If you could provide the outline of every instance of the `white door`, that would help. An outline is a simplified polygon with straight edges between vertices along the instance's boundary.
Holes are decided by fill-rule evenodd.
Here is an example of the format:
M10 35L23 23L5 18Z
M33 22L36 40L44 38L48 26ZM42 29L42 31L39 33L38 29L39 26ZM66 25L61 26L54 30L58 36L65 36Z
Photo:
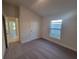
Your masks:
M39 36L39 22L36 20L32 20L31 23L31 32L30 30L31 34L31 39L37 39Z
M20 27L21 25L20 29L21 33L20 34L21 42L24 43L28 42L37 38L38 38L39 34L39 26L38 21L35 21L31 19L29 20L25 19L27 20L24 20L20 21Z

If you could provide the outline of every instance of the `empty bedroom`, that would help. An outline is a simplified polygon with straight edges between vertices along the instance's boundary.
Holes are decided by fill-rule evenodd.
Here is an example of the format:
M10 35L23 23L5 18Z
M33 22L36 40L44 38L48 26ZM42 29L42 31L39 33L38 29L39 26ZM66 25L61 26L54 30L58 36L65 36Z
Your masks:
M2 0L2 22L3 20L2 27L3 31L2 32L2 55L3 59L77 59L77 24L77 1L75 0Z

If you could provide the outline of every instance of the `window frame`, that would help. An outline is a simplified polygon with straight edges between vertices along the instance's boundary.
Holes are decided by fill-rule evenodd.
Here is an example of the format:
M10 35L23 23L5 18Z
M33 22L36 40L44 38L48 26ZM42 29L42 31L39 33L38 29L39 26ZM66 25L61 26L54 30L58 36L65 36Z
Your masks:
M56 19L58 20L62 20L62 22L60 32L60 38L59 39L54 37L52 37L51 38L50 33L51 27L50 29L50 24L52 20L49 21L48 28L48 37L52 39L61 40L62 38L62 32L63 24L63 20L61 19Z

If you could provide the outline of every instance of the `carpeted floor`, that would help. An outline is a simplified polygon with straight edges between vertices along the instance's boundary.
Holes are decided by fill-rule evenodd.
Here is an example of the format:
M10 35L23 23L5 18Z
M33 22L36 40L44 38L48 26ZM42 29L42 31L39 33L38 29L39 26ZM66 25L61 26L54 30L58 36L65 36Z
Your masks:
M4 59L77 59L76 56L77 58L76 52L72 51L68 49L55 44L43 39L36 39L38 40L34 40L30 42L18 45L14 46L11 46L7 49Z

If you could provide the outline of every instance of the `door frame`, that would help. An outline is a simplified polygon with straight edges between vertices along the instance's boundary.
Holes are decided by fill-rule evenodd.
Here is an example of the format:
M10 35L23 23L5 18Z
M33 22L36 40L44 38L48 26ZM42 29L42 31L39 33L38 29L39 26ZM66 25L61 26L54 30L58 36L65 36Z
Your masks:
M10 16L7 17L7 16L5 17L8 23L8 28L9 30L8 30L10 32L9 22L11 21L15 22L16 25L15 26L16 26L16 30L15 31L16 31L16 37L14 41L12 40L12 42L19 42L20 40L19 40L19 25L18 25L18 18L17 17L10 17ZM10 39L10 38L8 38L8 36L7 36L7 39ZM9 42L9 40L8 40L8 43L11 43L11 42Z
M7 37L6 24L6 16L2 15L2 23L4 35L5 43L6 48L8 48L8 42ZM20 36L20 23L19 18L17 18L18 20L18 34L19 38L17 39L19 39L19 43L21 43ZM8 16L10 18L14 18L16 17L12 17Z
M5 18L2 14L2 21L3 31L4 35L5 43L6 48L8 48L7 37L6 33L7 35L6 28Z

